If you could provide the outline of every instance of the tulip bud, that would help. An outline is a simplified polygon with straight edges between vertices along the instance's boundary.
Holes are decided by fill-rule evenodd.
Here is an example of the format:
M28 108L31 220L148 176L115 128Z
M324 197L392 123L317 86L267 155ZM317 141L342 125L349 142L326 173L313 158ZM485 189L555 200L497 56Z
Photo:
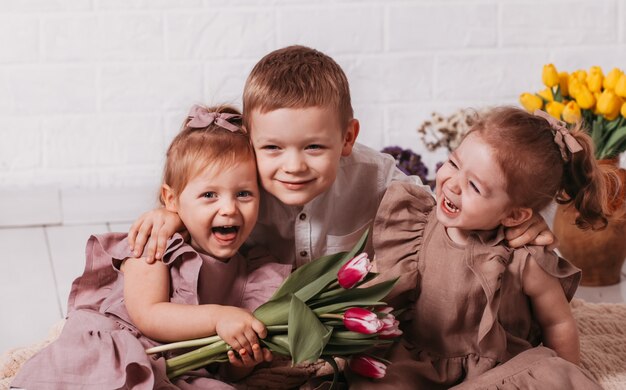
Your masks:
M523 107L530 113L534 113L534 111L543 108L543 100L538 96L533 94L527 93L522 93L519 98L519 100Z
M619 79L623 73L620 69L614 67L604 79L603 82L603 87L606 89L614 89Z
M381 339L389 339L399 337L404 333L399 328L399 322L393 315L388 313L386 316L381 319L383 326L377 336Z
M587 79L587 86L591 92L600 92L602 88L602 84L604 76L600 67L596 66L592 66L590 70L589 75Z
M362 308L355 307L349 309L344 313L343 320L344 325L348 330L363 334L374 334L378 332L382 329L383 325L382 321L380 321L375 313Z
M555 86L559 84L559 78L558 73L554 65L552 64L547 64L549 65L544 65L542 75L542 80L544 84L545 85L550 88Z
M577 123L582 117L580 108L575 101L569 101L565 106L562 113L562 117L565 122L572 124Z
M368 356L364 355L355 355L350 358L349 365L350 369L354 372L362 376L377 379L383 378L385 376L387 367L384 363L378 360Z
M580 82L573 73L568 78L568 86L569 94L570 96L575 98L577 94L581 87L582 87Z
M621 97L626 98L626 74L622 74L619 79L615 86L615 94Z
M576 78L583 84L585 84L587 81L587 72L584 70L578 70L573 73Z
M626 118L626 102L622 104L620 112L623 117Z
M546 112L547 112L553 117L559 120L561 119L561 115L565 107L563 103L555 101L551 101L553 102L548 102L546 105Z
M543 90L539 92L538 91L538 95L545 100L549 102L554 100L553 92L552 92L551 88L547 88Z
M559 85L561 96L565 97L569 95L568 84L568 73L566 72L560 72L559 75Z
M613 120L619 115L621 106L621 100L613 91L609 90L605 90L600 96L598 100L597 105L598 112L602 114L608 120Z
M592 92L585 86L581 85L576 95L576 101L582 109L589 109L593 107L596 103L595 98Z
M352 288L365 278L372 267L369 259L367 253L362 253L355 257L342 266L338 272L337 275L338 282L340 286L346 289Z

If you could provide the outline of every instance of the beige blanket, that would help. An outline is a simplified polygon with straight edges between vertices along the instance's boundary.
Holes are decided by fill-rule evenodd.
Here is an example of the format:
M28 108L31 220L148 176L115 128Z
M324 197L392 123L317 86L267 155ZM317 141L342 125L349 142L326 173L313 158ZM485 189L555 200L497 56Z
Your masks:
M626 304L598 304L588 303L582 300L574 299L571 304L572 310L577 322L580 335L581 353L581 365L606 389L626 389ZM51 329L48 339L24 348L20 348L7 351L0 358L0 390L8 389L12 378L23 363L38 351L58 337L63 325L62 320Z

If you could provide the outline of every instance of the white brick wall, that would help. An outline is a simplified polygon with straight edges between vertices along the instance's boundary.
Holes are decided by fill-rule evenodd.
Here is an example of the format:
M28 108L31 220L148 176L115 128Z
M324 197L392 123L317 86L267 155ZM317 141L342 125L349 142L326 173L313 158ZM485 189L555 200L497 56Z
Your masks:
M90 188L157 185L159 178L163 153L178 128L187 108L198 101L213 104L224 102L238 105L245 78L256 61L270 50L296 43L315 47L334 57L342 65L350 80L356 114L362 123L361 141L377 149L395 143L421 151L431 168L445 153L426 154L415 128L434 111L449 112L461 107L516 103L519 93L540 89L541 65L552 61L558 68L570 70L595 65L626 68L626 0L442 0L317 0L1 0L0 5L0 188L47 186Z

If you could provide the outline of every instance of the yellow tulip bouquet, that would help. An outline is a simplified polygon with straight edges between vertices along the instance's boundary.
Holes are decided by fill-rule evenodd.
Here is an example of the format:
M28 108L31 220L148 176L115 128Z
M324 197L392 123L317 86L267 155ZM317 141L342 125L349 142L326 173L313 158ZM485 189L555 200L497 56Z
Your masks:
M593 66L588 70L578 70L572 73L558 72L553 63L543 66L542 80L546 88L536 94L528 93L521 93L519 100L523 107L529 112L533 112L537 109L542 109L555 118L573 124L582 120L595 145L595 158L600 159L608 159L615 158L626 149L626 74L616 67L605 76L600 66Z

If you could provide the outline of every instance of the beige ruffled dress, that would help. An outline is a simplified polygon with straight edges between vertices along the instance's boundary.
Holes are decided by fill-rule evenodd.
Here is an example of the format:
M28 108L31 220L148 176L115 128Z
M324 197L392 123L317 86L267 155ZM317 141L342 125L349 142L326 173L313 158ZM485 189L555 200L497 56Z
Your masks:
M113 389L234 389L231 385L218 380L216 370L198 369L171 382L166 377L165 360L175 353L147 355L144 350L160 344L144 336L133 324L124 305L123 292L123 274L119 271L122 261L131 255L125 234L112 233L90 238L87 244L85 273L74 281L68 303L68 316L60 337L25 363L10 386L32 390ZM260 247L244 255L238 254L225 262L197 252L177 234L169 241L163 262L169 266L171 279L170 302L186 304L218 304L244 307L252 310L268 299L274 291L290 273L292 266L275 263Z
M407 305L410 309L402 315L404 337L386 353L392 363L382 380L365 380L354 377L351 388L428 389L450 388L469 389L595 389L600 387L579 367L557 356L553 350L540 346L541 338L540 329L534 320L529 299L522 291L522 275L527 261L532 257L549 274L559 279L568 300L572 298L580 279L580 271L568 262L543 248L534 246L512 249L504 245L504 235L500 229L492 240L482 241L477 235L465 246L452 241L436 218L435 201L429 192L406 183L397 182L389 187L379 209L374 225L375 262L379 272L386 278L399 277L399 281L390 296L390 302L396 305Z

